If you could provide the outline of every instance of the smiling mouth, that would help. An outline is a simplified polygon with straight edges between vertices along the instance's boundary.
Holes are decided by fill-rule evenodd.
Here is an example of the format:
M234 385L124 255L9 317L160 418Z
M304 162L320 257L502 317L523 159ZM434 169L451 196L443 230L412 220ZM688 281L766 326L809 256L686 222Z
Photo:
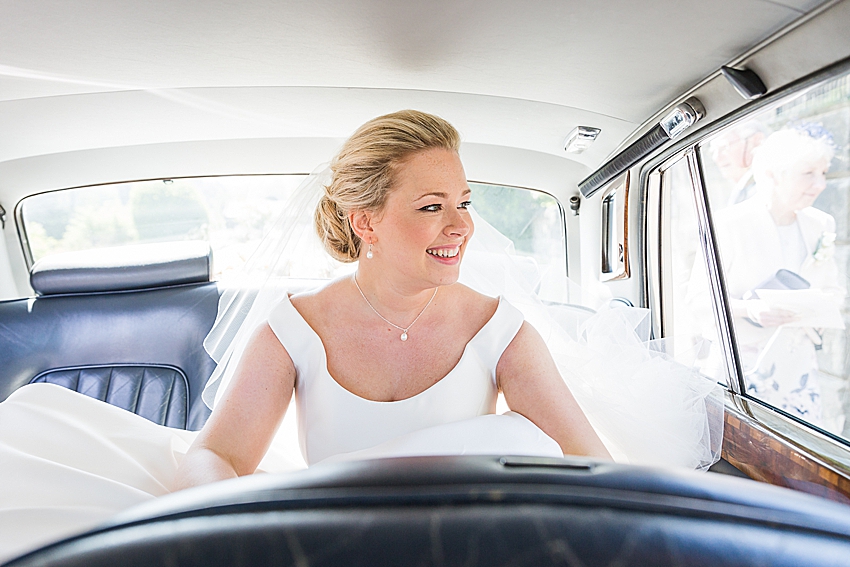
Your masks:
M458 248L436 249L431 249L425 250L429 254L441 258L452 258L456 257L459 253L459 246Z

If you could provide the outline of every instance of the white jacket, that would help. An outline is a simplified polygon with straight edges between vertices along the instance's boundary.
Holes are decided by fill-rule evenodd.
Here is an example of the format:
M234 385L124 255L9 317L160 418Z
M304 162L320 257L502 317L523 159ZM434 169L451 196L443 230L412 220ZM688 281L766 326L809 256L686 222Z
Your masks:
M715 233L718 244L729 297L732 301L742 299L744 294L770 278L786 264L778 230L764 200L757 196L746 201L719 211L714 220ZM837 265L832 255L833 249L822 250L817 260L815 255L825 233L835 233L835 220L831 215L813 207L808 207L797 212L797 219L807 254L798 274L810 282L812 289L820 289L839 298L844 296L844 291L839 285ZM739 344L756 344L768 340L775 329L759 327L741 318L736 318L736 328Z

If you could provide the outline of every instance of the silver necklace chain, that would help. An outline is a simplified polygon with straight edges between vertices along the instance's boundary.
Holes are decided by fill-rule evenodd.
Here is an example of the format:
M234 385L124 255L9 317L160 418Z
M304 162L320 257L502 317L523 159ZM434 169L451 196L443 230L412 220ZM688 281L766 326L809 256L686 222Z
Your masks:
M400 340L405 342L408 338L408 331L418 320L434 299L437 293L438 287L436 287L432 296L414 320L405 328L397 325L393 323L380 314L367 298L357 282L356 275L354 275L353 278L355 285L366 303L372 310L375 314L388 324L402 332Z

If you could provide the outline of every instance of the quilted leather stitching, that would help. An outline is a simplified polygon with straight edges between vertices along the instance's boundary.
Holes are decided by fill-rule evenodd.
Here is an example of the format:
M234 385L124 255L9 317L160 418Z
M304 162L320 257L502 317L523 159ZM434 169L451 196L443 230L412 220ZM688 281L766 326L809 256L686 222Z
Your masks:
M186 376L176 367L136 365L115 365L54 369L43 372L34 378L31 383L43 382L59 385L134 413L160 425L186 429L188 386Z

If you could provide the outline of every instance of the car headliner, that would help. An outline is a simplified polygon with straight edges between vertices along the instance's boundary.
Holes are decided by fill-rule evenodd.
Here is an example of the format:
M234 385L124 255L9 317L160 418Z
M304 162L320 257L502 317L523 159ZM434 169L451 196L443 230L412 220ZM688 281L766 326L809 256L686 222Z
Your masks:
M358 2L254 0L250 2L190 0L137 2L130 0L85 1L31 0L0 2L0 163L32 156L97 148L205 140L268 138L343 138L368 117L405 107L422 108L442 115L457 124L467 142L526 149L576 161L586 170L595 167L645 119L736 56L821 4L823 0L719 0L615 1L541 0L533 2L439 0L427 2L364 0ZM603 128L597 144L582 155L564 154L563 139L578 124Z

